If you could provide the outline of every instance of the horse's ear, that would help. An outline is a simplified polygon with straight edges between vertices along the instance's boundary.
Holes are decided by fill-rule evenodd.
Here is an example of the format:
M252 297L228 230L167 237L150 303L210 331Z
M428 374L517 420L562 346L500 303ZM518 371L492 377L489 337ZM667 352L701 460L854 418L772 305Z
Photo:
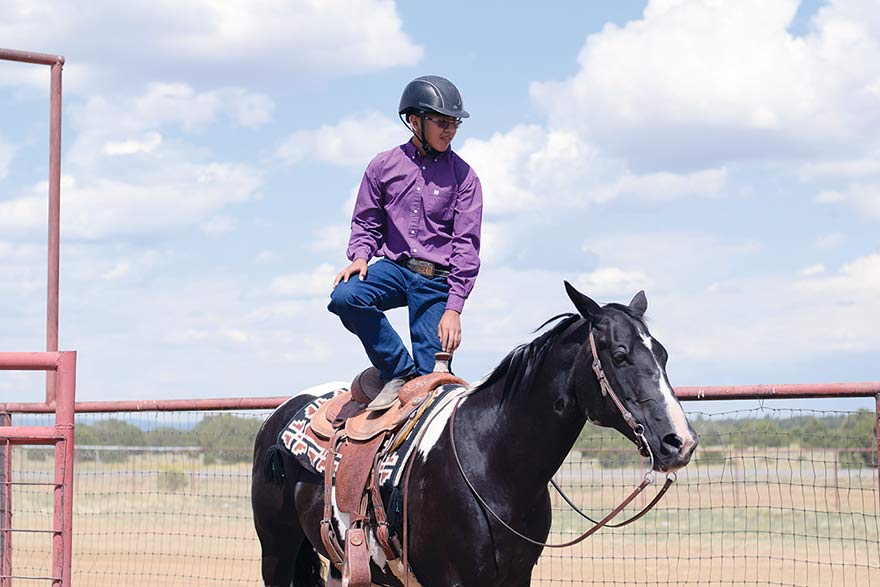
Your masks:
M577 290L566 280L564 284L569 297L581 315L593 324L597 320L601 314L601 308L597 303L587 296L581 293Z
M639 317L643 316L647 309L647 299L644 291L642 290L637 293L633 298L629 305L629 307L637 313Z

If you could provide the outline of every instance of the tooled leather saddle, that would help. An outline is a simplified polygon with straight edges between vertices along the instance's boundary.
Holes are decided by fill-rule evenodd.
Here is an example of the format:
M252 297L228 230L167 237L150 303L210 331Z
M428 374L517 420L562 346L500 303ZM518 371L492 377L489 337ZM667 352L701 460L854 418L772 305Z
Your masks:
M401 390L398 401L384 412L366 411L366 405L379 393L382 383L375 368L366 369L353 380L350 390L340 389L307 404L291 421L278 439L302 462L324 477L324 510L321 525L321 537L330 560L343 574L343 584L358 587L370 587L370 554L366 532L371 526L377 541L389 562L399 560L400 554L391 540L386 512L380 493L380 486L387 486L391 472L390 462L400 467L400 460L395 452L405 442L426 411L443 392L443 385L464 386L466 382L446 371L442 357L438 357L438 371L408 381ZM340 543L332 518L334 504L339 513L349 515L349 524Z

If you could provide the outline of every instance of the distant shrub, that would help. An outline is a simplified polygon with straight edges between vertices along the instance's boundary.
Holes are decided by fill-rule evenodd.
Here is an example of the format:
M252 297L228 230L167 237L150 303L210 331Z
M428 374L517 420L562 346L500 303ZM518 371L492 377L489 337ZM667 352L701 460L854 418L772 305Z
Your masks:
M174 492L186 488L188 484L189 478L188 474L181 469L168 467L159 471L158 476L158 488L163 491L170 492Z
M876 463L874 459L875 452L860 450L858 451L854 450L850 451L842 450L839 453L838 462L841 467L849 469L877 467Z
M195 428L193 433L198 442L199 447L204 451L204 464L248 462L251 457L254 438L262 424L261 420L254 418L248 418L227 414L222 414L205 417Z

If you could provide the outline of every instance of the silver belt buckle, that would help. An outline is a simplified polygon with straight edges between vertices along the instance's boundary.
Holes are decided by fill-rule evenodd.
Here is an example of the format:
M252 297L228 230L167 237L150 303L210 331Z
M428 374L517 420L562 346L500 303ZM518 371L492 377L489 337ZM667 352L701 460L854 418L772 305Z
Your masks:
M434 264L430 262L416 259L409 259L408 264L409 268L415 272L427 277L433 277L434 273Z

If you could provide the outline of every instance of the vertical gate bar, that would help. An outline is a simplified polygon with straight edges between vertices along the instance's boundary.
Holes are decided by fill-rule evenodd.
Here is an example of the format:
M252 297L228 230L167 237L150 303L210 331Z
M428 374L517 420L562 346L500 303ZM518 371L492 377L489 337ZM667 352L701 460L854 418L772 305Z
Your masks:
M877 443L876 463L876 468L878 484L878 505L880 505L880 392L875 397L875 410L876 424L875 428Z
M64 532L63 509L64 504L63 461L66 445L66 441L56 441L55 446L55 470L53 496L54 507L52 545L52 587L65 587L64 558Z
M48 269L47 302L47 335L46 348L47 352L58 352L59 296L60 227L61 137L62 93L62 70L64 59L60 56L51 68L50 109L49 193L48 230ZM47 370L46 379L46 402L51 404L55 399L57 380L57 372Z
M71 587L72 583L73 496L74 468L74 436L76 351L61 353L57 370L59 389L59 397L56 406L56 430L65 439L56 445L56 522L58 526L56 535L59 546L60 573L55 576L62 578L57 587Z
M10 442L7 440L0 451L0 525L2 529L0 533L0 574L5 578L0 578L0 587L11 587L11 583L12 565L11 549L12 545L12 535L10 531L12 522L12 506L11 501L12 487L10 483L12 470L12 454ZM12 413L0 413L0 426L12 426Z

